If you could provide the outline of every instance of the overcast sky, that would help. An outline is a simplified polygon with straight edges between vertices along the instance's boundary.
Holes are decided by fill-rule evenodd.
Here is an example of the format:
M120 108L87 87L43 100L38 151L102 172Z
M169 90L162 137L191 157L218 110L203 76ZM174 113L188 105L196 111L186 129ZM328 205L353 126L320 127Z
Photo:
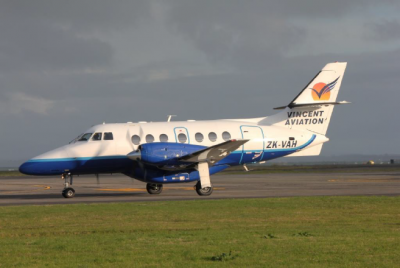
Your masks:
M348 65L338 99L352 101L351 105L336 106L327 135L331 140L322 150L322 155L399 153L398 135L400 128L398 110L400 95L400 0L328 0L281 0L277 1L257 0L132 0L102 1L98 0L36 1L2 0L0 8L0 161L12 160L21 161L67 143L92 125L104 122L151 121L165 121L168 114L178 115L174 120L260 117L274 114L273 107L287 105L317 72L328 62L347 61Z

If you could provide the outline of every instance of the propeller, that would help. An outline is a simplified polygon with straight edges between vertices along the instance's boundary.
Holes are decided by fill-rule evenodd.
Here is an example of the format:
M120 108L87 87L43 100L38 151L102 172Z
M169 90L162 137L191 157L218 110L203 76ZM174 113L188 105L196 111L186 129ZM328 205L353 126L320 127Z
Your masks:
M136 134L140 137L140 142L143 143L144 139L144 132L141 126L136 127L138 128L130 128L128 129L126 138L130 147L133 150L127 156L127 157L132 160L136 162L144 174L146 174L146 170L141 160L141 150L140 144L138 145L134 145L131 139L133 135L135 135ZM137 134L137 130L139 133ZM133 182L133 177L132 180Z
M141 144L145 143L144 140L145 136L144 138L144 132L142 127L140 125L139 127L139 135Z
M144 139L144 134L143 130L141 126L137 126L139 127L129 127L127 132L126 135L126 139L129 145L132 150L133 151L137 150L137 149L139 145L137 145L133 144L132 140L132 136L136 134L137 135L140 137L140 142L143 143Z
M127 142L131 148L133 152L135 149L135 147L133 143L132 142L131 137L132 139L131 128L128 128L128 132L127 130L126 135Z

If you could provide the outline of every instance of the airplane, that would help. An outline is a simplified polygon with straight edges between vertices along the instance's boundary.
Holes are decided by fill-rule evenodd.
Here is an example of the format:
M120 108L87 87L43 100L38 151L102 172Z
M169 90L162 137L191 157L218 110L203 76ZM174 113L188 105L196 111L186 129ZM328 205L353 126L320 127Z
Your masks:
M324 143L330 140L326 136L334 106L349 103L345 101L336 101L346 67L347 62L334 62L326 65L287 106L274 108L281 111L271 116L246 119L231 119L200 121L191 120L185 121L170 121L171 117L165 122L150 122L103 124L93 126L68 144L30 159L19 167L20 172L28 175L49 176L61 175L64 180L63 198L71 198L75 196L75 191L72 187L74 175L95 174L97 178L101 174L120 173L145 183L148 194L161 194L164 184L185 183L196 182L195 189L199 196L209 196L214 190L209 176L232 166L243 165L246 169L246 164L263 162L281 157L304 156L319 155Z

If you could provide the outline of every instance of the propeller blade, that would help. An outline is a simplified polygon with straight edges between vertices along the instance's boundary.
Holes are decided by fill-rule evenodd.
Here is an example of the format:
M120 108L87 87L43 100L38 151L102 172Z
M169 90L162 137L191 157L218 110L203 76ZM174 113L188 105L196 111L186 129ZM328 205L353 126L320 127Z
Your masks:
M126 135L126 138L128 142L128 143L132 150L135 150L135 147L133 143L132 142L132 137L131 130L129 127Z

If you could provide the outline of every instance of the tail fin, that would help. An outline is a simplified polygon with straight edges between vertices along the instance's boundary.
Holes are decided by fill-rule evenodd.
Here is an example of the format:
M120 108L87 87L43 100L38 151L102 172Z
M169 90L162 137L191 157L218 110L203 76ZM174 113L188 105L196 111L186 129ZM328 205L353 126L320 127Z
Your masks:
M286 106L275 108L276 109L284 109L284 111L272 116L265 118L258 123L261 125L274 125L286 127L292 129L305 130L324 135L326 134L330 119L333 111L334 105L347 103L349 102L336 102L336 100L347 64L346 62L337 62L327 64L311 81L293 100L293 101Z

